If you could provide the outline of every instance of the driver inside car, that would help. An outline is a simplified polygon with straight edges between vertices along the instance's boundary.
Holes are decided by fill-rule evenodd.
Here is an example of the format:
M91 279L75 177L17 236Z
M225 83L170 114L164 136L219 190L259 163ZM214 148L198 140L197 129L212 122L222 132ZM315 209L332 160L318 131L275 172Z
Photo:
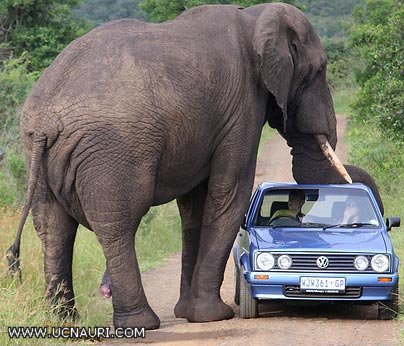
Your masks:
M305 194L303 190L293 190L289 193L288 204L288 209L286 210L281 209L276 211L272 216L269 222L270 224L274 220L279 218L284 217L294 218L300 222L302 222L303 217L305 216L301 211L302 207L305 202Z

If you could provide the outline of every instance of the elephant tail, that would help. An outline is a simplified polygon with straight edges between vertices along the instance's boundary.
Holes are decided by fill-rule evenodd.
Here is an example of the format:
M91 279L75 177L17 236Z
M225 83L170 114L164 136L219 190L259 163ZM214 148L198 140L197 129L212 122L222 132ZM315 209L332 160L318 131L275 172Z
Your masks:
M9 271L13 276L18 275L21 282L20 257L20 247L22 232L24 225L30 210L39 176L41 166L42 158L46 148L47 137L44 135L34 137L33 142L31 164L29 175L28 188L23 209L14 243L7 251L7 258Z

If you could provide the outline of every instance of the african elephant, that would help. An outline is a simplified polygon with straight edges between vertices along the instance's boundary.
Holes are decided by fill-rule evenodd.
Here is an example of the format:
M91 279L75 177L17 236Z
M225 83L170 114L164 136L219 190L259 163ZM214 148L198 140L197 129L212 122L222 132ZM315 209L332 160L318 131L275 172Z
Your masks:
M71 43L42 75L24 104L21 122L21 133L30 173L27 197L16 242L10 249L10 256L19 257L19 237L31 205L35 227L43 243L47 298L63 303L65 313L75 313L71 268L74 242L78 223L94 231L103 248L112 282L113 322L116 327L141 326L149 329L158 328L160 321L148 304L142 285L134 247L135 233L141 219L151 206L177 199L183 230L182 268L179 300L174 313L191 321L212 321L232 318L233 310L221 300L220 292L225 266L252 190L260 134L265 123L278 130L292 148L294 178L301 183L340 183L354 181L374 182L366 172L350 165L346 171L333 152L336 145L336 120L331 96L326 80L326 57L319 38L302 12L292 6L283 4L264 4L245 9L236 6L210 5L193 8L172 21L160 24L150 24L131 19L117 20L99 27Z

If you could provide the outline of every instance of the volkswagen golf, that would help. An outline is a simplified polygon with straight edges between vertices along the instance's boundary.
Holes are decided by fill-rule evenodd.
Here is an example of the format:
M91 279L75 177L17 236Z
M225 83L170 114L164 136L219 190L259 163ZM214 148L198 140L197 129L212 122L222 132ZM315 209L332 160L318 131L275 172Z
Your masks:
M335 185L301 185L289 183L266 183L261 184L254 193L233 249L233 255L235 263L235 302L240 305L240 317L245 318L258 318L258 306L261 301L273 299L280 300L343 301L378 304L378 319L391 319L396 316L398 308L399 258L395 255L389 234L390 228L400 226L400 217L391 217L384 220L371 190L363 184Z

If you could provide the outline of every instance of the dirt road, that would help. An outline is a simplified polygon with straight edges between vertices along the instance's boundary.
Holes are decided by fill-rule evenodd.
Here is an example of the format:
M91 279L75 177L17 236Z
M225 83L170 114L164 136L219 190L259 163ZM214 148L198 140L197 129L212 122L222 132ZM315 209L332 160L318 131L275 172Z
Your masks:
M142 278L147 296L152 307L159 316L162 323L160 329L155 331L148 331L145 338L136 342L169 345L329 345L337 346L348 345L398 345L399 322L376 320L376 308L371 306L353 307L349 305L299 306L280 304L266 304L260 307L260 318L248 320L240 319L238 306L233 303L233 261L231 257L228 262L221 292L223 300L232 306L235 311L235 318L228 321L205 323L189 323L184 319L176 319L173 314L173 309L179 294L180 268L180 254L176 254L169 259L163 267L143 274ZM289 149L282 138L278 135L266 144L257 166L256 183L267 180L276 181L293 181L291 173L291 159L289 153ZM342 141L340 138L337 153L343 162L346 162L346 155ZM342 137L344 132L346 121L344 117L338 117L339 133Z

